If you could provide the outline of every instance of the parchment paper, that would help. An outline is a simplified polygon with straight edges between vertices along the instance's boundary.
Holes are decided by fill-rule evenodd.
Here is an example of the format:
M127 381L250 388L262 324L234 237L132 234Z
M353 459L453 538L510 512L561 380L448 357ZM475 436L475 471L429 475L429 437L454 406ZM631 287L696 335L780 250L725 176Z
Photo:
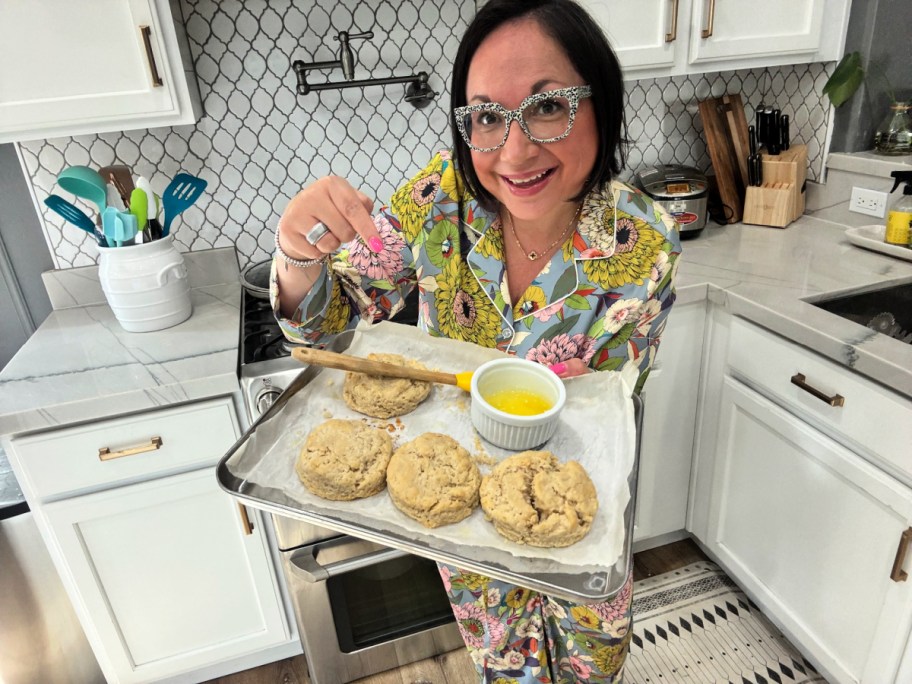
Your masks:
M454 386L434 385L429 397L412 413L386 420L370 418L349 409L342 400L343 371L326 369L290 399L280 414L260 426L254 436L266 453L250 470L228 463L233 474L261 486L276 488L300 504L303 512L337 516L341 514L377 530L428 540L433 545L458 544L478 551L477 559L484 561L485 548L504 550L519 558L548 559L576 567L610 567L622 554L625 531L623 514L630 497L627 479L634 464L636 439L631 394L636 378L636 368L628 372L598 372L566 380L567 400L556 435L541 448L555 454L562 461L577 460L585 467L597 488L599 508L590 533L574 546L556 549L542 549L512 542L500 536L478 507L466 521L430 530L398 511L385 491L370 498L348 502L327 501L312 494L298 480L293 467L310 430L329 418L363 419L390 432L396 448L427 431L450 435L475 456L483 476L493 464L514 453L485 442L470 425L470 395ZM488 359L502 357L501 352L458 341L431 337L413 327L386 322L358 330L346 354L365 357L370 352L391 352L419 360L432 369L453 372L473 370Z

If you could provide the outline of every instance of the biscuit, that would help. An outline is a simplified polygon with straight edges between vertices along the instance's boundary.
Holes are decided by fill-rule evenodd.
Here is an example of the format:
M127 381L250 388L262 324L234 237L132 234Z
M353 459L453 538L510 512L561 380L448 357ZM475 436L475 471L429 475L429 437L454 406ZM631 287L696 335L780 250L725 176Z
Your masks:
M480 489L481 506L487 518L492 521L496 530L508 540L538 547L562 547L574 544L589 532L598 507L596 488L584 468L574 461L561 464L552 453L545 451L526 451L504 459L483 479Z
M414 410L430 393L431 383L411 379L371 376L364 373L348 372L345 377L343 388L343 399L350 408L362 414L383 419L406 414ZM417 361L396 354L386 353L369 353L367 359L427 370L426 366Z
M481 476L469 452L450 436L434 433L425 433L397 449L393 454L387 470L387 488L394 505L405 514L430 528L457 522L469 516L478 504Z
M392 453L392 438L385 431L356 420L331 419L319 425L311 431L296 463L295 470L300 480L309 491L324 499L343 501L364 498L382 491L386 480L386 469Z

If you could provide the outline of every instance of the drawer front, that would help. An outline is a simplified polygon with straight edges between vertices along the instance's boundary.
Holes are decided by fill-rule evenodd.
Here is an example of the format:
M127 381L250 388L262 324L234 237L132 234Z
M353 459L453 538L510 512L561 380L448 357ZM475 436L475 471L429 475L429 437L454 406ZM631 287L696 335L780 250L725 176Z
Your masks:
M41 499L56 498L65 493L93 490L126 482L143 480L163 474L217 462L238 438L239 432L235 410L229 397L180 407L160 410L22 437L11 442L28 490Z
M783 405L789 407L799 416L835 437L842 436L854 445L898 469L900 473L912 478L912 401L859 375L852 371L742 319L735 318L732 323L728 360L732 370L756 387L765 389ZM838 396L844 398L841 406L831 406L826 400ZM806 389L792 382L792 378L802 374ZM814 389L823 396L815 396Z

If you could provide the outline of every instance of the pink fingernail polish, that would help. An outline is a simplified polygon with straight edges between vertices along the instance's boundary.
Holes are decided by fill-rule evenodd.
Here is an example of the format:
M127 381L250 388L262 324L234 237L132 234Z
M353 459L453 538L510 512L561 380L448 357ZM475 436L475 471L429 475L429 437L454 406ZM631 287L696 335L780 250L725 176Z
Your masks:
M567 366L564 362L560 362L549 366L550 370L559 375L563 373L567 370Z
M384 246L382 240L376 236L369 239L368 244L369 248L375 253L379 253L383 250Z

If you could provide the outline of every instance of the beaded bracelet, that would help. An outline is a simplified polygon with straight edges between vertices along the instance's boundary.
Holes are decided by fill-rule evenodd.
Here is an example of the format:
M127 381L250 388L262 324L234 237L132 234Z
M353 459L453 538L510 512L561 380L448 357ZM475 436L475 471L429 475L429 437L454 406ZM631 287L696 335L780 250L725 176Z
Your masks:
M288 265L303 269L309 268L316 265L325 263L330 255L326 254L314 259L309 259L303 260L295 259L287 255L282 249L279 242L280 224L278 224L275 233L275 242L276 254L284 260L286 264L286 270Z

